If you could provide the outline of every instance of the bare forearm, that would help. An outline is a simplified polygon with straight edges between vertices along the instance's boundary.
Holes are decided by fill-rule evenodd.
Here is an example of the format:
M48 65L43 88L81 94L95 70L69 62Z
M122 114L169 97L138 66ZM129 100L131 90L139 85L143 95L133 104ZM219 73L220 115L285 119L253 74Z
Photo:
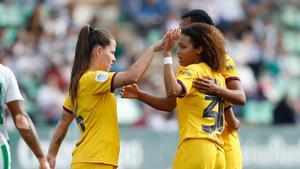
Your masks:
M139 57L137 61L131 66L127 72L129 77L132 77L129 79L133 79L134 82L137 82L140 78L145 72L148 68L151 63L152 60L154 55L154 50L152 46L145 51L141 57ZM127 83L130 84L132 83Z
M41 148L36 130L30 118L27 114L23 109L21 105L22 105L20 100L16 100L14 101L8 102L7 105L10 111L15 125L19 132L21 136L32 151L38 159L40 163L46 160Z
M117 73L114 79L113 83L113 87L116 88L131 84L136 83L142 76L148 68L153 58L154 52L154 51L153 47L151 47L147 49L141 57L139 57L137 61L126 71Z
M40 145L37 133L35 128L32 122L28 116L25 117L29 120L28 121L30 126L29 129L25 129L19 128L17 127L19 132L21 136L32 151L38 159L40 159L44 157L44 155Z
M174 73L173 70L172 64L164 64L164 81L166 92L169 97L179 96L182 92L182 88L180 84L177 81ZM168 55L169 57L171 56L169 55Z
M233 104L240 105L244 105L245 103L245 97L244 92L243 92L239 90L232 90L224 88L218 87L215 91L215 93L216 95L221 97L225 99L227 101Z
M61 144L63 140L64 139L67 132L68 128L69 125L61 121L60 121L56 127L54 133L54 134L51 140L50 146L48 152L48 154L50 154L54 156L56 156L60 147Z
M149 94L145 92L141 91L138 98L141 101L149 105L150 106L155 108L159 110L166 111L170 112L171 111L176 107L176 98L174 97L157 97Z

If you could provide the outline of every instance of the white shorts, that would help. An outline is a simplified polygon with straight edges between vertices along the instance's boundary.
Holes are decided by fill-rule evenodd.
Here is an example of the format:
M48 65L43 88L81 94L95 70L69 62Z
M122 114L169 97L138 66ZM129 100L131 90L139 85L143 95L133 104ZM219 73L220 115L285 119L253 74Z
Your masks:
M7 140L0 132L0 147L1 151L0 156L0 169L11 169L11 158L9 145Z

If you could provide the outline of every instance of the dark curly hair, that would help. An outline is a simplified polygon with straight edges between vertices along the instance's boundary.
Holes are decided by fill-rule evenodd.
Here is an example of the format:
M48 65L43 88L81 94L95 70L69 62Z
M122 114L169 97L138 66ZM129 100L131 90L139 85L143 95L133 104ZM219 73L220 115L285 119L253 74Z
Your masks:
M203 50L200 55L201 59L209 66L211 67L213 71L215 71L220 72L224 70L225 66L226 56L225 45L225 41L222 33L216 28L214 26L203 23L194 23L188 27L181 30L181 33L187 36L189 36L192 42L194 48L202 47L204 49Z

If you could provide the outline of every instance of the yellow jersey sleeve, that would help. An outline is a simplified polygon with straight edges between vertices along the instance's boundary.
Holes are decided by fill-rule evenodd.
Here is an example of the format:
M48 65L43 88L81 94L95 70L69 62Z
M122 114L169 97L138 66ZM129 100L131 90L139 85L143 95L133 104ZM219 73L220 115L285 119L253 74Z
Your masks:
M232 58L227 54L226 57L226 66L225 70L221 73L224 78L225 78L226 82L232 80L240 80L240 77L237 71L235 62L234 62Z
M197 67L193 65L190 65L184 68L180 71L178 73L176 76L178 82L182 87L184 91L185 95L187 95L189 94L191 89L192 89L193 81L195 78L197 74L197 69L196 69ZM199 73L199 70L198 71Z
M114 91L113 82L113 78L115 77L116 73L116 72L95 71L94 71L92 72L90 72L86 73L82 80L82 84L86 85L85 87L93 94L98 95L96 94L101 94Z
M72 114L73 114L73 112L74 108L71 100L71 96L70 95L68 91L68 93L64 103L63 108L64 110Z
M183 66L179 66L177 69L176 75L180 74L183 70L185 67Z

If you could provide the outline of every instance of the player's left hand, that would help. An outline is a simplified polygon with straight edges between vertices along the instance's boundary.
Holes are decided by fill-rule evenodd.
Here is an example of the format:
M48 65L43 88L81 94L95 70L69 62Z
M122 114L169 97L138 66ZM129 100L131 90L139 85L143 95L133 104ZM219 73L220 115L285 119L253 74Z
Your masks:
M198 78L193 81L193 87L197 88L200 92L209 94L213 94L214 95L218 86L212 78L208 76L203 76L202 78Z

